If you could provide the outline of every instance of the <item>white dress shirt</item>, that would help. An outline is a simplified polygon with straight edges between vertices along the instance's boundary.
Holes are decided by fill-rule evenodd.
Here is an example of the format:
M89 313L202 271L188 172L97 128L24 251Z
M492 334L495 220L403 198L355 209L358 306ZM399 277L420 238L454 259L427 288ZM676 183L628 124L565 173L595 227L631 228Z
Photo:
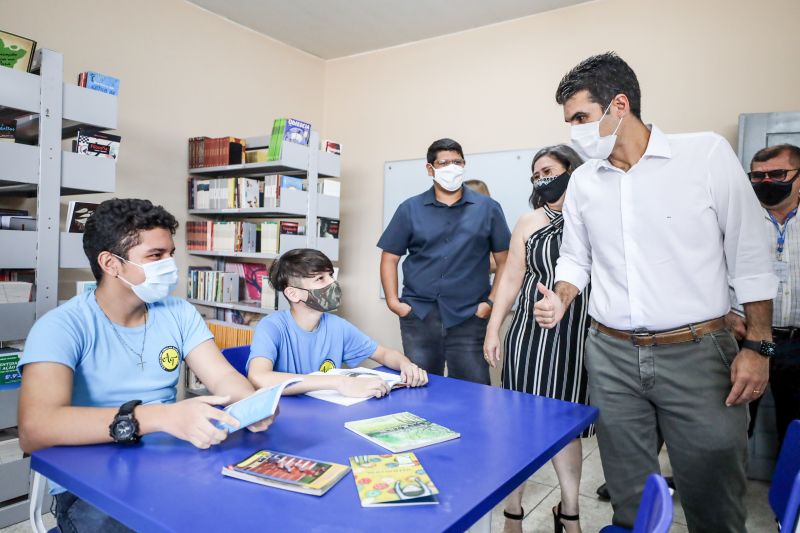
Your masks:
M555 279L568 282L582 290L591 278L592 288L588 312L597 321L609 327L625 330L642 328L652 331L667 330L724 316L730 309L728 286L732 286L741 303L773 299L777 291L777 279L773 273L761 207L737 158L725 139L713 133L666 135L652 125L648 147L640 160L626 173L604 160L590 160L576 170L570 180L563 209L565 227Z

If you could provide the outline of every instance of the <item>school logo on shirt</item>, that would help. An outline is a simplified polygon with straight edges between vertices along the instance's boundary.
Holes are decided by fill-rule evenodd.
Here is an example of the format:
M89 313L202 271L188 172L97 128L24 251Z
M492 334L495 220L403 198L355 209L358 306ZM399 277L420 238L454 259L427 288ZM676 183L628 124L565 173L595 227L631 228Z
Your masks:
M173 346L169 346L162 349L159 356L159 362L162 369L168 372L172 372L177 368L180 361L180 355L178 349Z
M325 359L323 363L320 365L319 370L320 371L324 373L336 368L336 366L334 362L330 359Z

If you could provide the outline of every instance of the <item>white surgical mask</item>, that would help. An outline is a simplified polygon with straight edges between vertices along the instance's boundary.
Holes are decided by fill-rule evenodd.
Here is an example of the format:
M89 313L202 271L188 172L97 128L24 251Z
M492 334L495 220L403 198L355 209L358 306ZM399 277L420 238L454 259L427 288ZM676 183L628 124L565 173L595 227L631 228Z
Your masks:
M433 179L443 188L448 191L452 192L457 190L461 187L463 182L464 168L455 164L451 164L439 169L434 169L434 175Z
M129 263L137 266L143 270L145 274L145 281L137 285L132 284L127 280L119 276L120 279L130 286L133 292L145 303L154 303L164 299L175 289L178 281L178 270L176 262L172 257L142 265L130 261L114 254L118 258Z
M617 139L617 131L623 119L621 119L613 133L605 137L601 137L599 131L600 123L609 111L611 105L610 103L600 120L590 123L571 125L571 137L573 148L585 159L607 159L612 152Z

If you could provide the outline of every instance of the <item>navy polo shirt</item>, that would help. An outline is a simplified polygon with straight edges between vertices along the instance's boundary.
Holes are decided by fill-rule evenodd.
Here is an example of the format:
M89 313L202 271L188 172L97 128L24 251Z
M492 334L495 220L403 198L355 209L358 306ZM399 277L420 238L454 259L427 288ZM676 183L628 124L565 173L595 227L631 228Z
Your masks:
M510 232L501 207L495 200L464 187L462 198L451 206L437 201L433 186L425 192L404 201L398 208L378 243L378 247L387 252L399 256L408 255L403 264L404 281L401 300L412 307L413 313L423 320L437 304L444 327L449 328L459 324L474 315L479 303L486 300L490 292L490 272L489 253L509 250Z

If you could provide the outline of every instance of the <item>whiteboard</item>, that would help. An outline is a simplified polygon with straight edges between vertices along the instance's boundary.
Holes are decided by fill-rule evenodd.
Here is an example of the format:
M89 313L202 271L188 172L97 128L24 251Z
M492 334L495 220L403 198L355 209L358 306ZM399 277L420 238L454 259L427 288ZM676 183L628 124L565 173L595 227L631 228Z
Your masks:
M493 199L500 203L510 229L513 229L519 217L531 209L528 200L532 191L531 176L531 161L539 148L472 154L466 154L465 179L480 179L486 183ZM384 164L383 230L387 226L399 205L409 197L422 193L432 186L432 178L427 174L425 158L412 160L390 161ZM402 290L402 267L398 273L400 290ZM381 286L380 297L384 297Z

